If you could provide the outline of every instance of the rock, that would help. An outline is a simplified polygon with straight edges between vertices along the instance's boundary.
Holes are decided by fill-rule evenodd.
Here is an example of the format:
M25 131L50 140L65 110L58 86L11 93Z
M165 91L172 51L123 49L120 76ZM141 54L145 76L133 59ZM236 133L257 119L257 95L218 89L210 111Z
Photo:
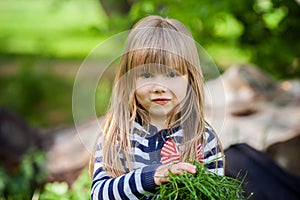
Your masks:
M281 168L285 169L288 173L299 176L300 163L298 158L300 151L300 91L300 80L292 80L276 81L270 78L266 73L251 65L235 65L226 70L224 74L217 79L206 82L206 98L212 98L205 104L205 111L209 123L216 129L225 150L232 145L241 143L245 143L259 151L266 151ZM216 93L214 97L211 93Z
M31 126L20 116L15 112L7 108L1 107L0 110L0 155L1 163L10 171L14 171L22 161L24 153L33 148L38 149L42 149L40 150L47 148L41 143L41 138L37 129Z
M67 182L70 187L77 178L82 170L83 169L88 166L91 150L95 140L97 133L99 133L97 119L96 121L79 124L77 128L73 126L66 128L59 127L54 129L44 130L38 129L33 127L29 124L18 114L6 108L0 108L0 153L1 163L12 173L18 168L25 154L32 149L36 149L45 152L47 159L45 165L48 172L46 182L63 181ZM79 135L77 130L81 130Z
M232 144L244 142L259 150L263 150L273 143L287 140L299 135L300 121L300 84L299 80L288 80L280 82L272 79L264 72L254 66L248 65L234 65L227 70L219 78L206 82L207 87L206 91L214 92L218 91L217 101L207 101L205 107L208 120L217 129L223 144L225 148ZM217 112L224 112L223 115Z
M254 104L255 102L265 100L269 100L273 98L277 95L278 87L277 83L273 80L265 73L256 67L251 65L234 65L225 71L223 75L216 79L206 83L210 91L216 91L218 87L223 87L223 93L222 91L224 101L219 104L224 105L231 114L236 115L245 115L248 113L253 113L257 111ZM208 105L207 106L213 107L216 105Z
M271 145L266 149L266 153L268 153L276 162L276 163L288 172L299 177L300 177L300 162L299 158L300 148L300 134L298 133L299 135L293 138L286 141L275 143Z
M66 181L70 187L75 180L76 180L80 173L84 168L88 167L91 153L92 152L94 143L99 132L98 119L93 121L86 122L77 125L77 127L72 126L65 128L59 128L55 130L48 130L47 132L52 135L53 144L46 152L48 160L46 166L49 172L50 172L47 181L53 182L54 181Z

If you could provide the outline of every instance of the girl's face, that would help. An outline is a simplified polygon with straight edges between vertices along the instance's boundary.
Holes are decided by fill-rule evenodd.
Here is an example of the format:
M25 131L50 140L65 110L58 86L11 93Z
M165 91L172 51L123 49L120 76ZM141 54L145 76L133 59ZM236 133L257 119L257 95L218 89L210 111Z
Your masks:
M188 82L188 75L183 75L176 72L177 71L169 70L165 72L150 72L144 71L139 73L136 82L136 87L135 94L138 102L143 108L147 110L150 116L151 123L161 120L165 120L171 113L174 108L185 98L187 92Z

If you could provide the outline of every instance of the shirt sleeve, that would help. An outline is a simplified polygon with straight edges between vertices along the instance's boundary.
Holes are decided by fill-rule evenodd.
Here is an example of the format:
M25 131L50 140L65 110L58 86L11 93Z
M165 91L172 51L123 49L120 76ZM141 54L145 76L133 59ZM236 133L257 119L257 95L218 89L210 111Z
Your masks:
M205 131L206 138L205 136L204 154L204 162L207 163L208 163L207 166L208 170L216 174L220 175L224 175L224 165L223 161L224 157L223 152L221 148L221 145L215 134L214 130L210 127L206 127L206 133Z
M95 157L93 181L92 180L91 196L93 200L99 200L106 199L104 200L121 199L140 199L150 193L154 193L157 187L154 181L154 175L156 168L160 165L151 165L139 168L115 178L111 178L108 174L103 168L102 166L100 157Z

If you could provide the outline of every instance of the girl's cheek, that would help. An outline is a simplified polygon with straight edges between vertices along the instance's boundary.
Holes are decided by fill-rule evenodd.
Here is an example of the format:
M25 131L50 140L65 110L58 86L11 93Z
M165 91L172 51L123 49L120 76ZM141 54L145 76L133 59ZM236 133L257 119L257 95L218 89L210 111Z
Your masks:
M144 81L141 81L137 82L135 91L137 92L142 91L140 92L145 91L149 90L150 84L148 82Z
M185 98L187 91L187 89L188 85L186 81L180 81L172 84L170 84L170 88L169 89L171 90L178 100L179 101L183 100Z

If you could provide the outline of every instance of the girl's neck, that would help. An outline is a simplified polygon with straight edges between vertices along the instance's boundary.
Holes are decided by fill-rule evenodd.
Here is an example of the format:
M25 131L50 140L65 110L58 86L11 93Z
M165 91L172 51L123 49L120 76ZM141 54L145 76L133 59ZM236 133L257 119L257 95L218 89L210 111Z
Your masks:
M168 127L167 124L167 119L165 118L151 118L150 121L151 124L155 126L158 130L166 129Z

